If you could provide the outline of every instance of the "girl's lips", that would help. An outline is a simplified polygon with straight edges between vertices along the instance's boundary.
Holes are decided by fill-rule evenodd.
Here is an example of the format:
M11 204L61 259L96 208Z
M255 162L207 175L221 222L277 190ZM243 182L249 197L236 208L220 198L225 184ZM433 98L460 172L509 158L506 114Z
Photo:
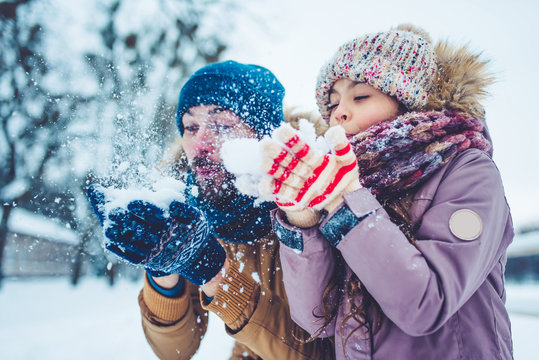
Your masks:
M354 134L346 134L346 138L349 140L354 137Z

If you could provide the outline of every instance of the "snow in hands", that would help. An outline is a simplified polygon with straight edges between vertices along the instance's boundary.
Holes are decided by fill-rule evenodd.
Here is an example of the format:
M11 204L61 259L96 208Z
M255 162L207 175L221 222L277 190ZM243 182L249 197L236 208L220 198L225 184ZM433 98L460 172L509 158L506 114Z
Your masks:
M266 137L259 141L255 139L235 139L225 142L221 150L221 155L226 169L236 175L236 186L240 192L257 198L261 201L275 201L281 206L286 206L291 210L314 206L311 202L316 198L316 193L328 186L311 186L319 182L324 182L324 173L332 173L334 168L342 167L344 144L349 151L349 145L342 127L336 126L329 129L324 136L317 137L313 124L306 120L301 118L298 131L294 129L288 124L284 124L273 131L270 137ZM351 155L350 167L358 169L352 152L348 151L346 155Z
M144 186L139 184L136 184L121 188L112 186L100 188L107 200L103 205L103 209L104 218L107 219L110 212L114 209L121 208L126 210L129 203L137 200L153 204L161 209L168 215L169 205L173 201L185 202L185 198L184 191L186 187L185 183L171 177L157 175L153 174L154 181L149 185Z
M269 197L261 190L262 184L272 179L272 176L265 171L262 165L264 160L264 148L269 141L275 142L283 147L287 146L283 142L279 140L278 132L284 129L289 129L295 131L289 124L283 124L272 132L271 137L266 136L261 140L246 138L233 139L225 141L222 146L220 154L226 169L236 176L235 186L241 193L259 198L262 201L275 201L275 196ZM302 141L318 152L324 154L330 151L329 146L323 137L317 137L316 132L312 123L305 119L300 119L298 134Z

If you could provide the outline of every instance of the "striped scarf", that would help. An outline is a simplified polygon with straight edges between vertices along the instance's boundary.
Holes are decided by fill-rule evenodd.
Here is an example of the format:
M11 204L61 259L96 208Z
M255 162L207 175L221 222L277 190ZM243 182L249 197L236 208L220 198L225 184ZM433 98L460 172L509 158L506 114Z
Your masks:
M483 134L486 130L481 120L462 112L447 110L442 111L412 112L399 116L392 121L379 123L372 126L365 131L354 136L350 141L357 158L361 184L369 189L380 200L389 199L416 190L418 186L424 183L434 172L452 159L459 153L469 148L476 148L491 154L491 144Z

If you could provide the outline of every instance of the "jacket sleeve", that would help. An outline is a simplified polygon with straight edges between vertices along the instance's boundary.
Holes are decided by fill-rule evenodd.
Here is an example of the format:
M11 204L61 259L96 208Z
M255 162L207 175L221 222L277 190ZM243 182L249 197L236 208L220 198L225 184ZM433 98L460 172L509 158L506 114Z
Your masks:
M144 286L139 296L139 304L141 309L143 330L148 342L157 356L161 359L190 359L198 349L200 342L206 331L208 322L207 312L201 308L197 287L186 281L182 296L175 298L170 298L162 295L152 288L145 276Z
M292 321L286 300L273 294L271 290L262 287L251 277L241 272L236 264L231 262L229 270L224 279L223 285L210 303L203 302L203 308L215 312L226 323L226 332L240 343L248 347L262 359L332 359L334 351L329 340L321 338L311 342L305 342L310 337Z
M324 314L320 308L324 291L330 280L334 267L334 250L321 235L317 228L313 228L300 230L287 223L281 211L276 211L274 220L278 222L283 230L302 234L303 248L301 252L281 244L280 249L281 263L283 270L283 280L288 297L292 320L311 334L320 337L334 336L335 330L335 320L326 326L325 330L317 334L324 323L317 315Z
M436 332L471 297L486 280L488 275L498 263L508 244L501 241L512 236L512 224L499 173L491 158L477 150L470 150L455 159L448 167L416 232L416 246L412 245L396 225L391 222L387 214L366 188L344 196L346 204L356 214L370 214L349 231L337 245L349 267L353 270L390 319L405 332L412 336L420 336ZM482 230L475 240L464 240L454 235L450 227L450 218L457 210L472 210L481 218ZM365 204L372 204L371 209L365 209Z

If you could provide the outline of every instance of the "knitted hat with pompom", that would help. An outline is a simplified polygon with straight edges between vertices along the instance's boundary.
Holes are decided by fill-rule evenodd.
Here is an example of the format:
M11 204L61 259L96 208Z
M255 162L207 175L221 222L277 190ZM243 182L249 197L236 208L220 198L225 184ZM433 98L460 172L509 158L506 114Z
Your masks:
M341 78L346 78L359 82L366 83L398 100L410 110L420 109L427 103L428 97L437 69L436 56L434 50L431 46L429 36L423 31L410 25L402 25L388 31L369 34L354 39L341 46L329 62L322 68L318 77L316 89L316 99L322 117L327 121L330 115L328 108L329 102L329 93L334 83Z

